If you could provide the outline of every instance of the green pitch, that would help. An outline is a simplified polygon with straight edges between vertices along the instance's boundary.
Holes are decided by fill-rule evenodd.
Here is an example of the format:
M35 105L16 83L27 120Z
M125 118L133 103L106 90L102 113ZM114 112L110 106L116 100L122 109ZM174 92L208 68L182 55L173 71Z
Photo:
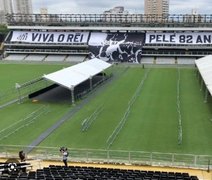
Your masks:
M182 119L182 144L178 145L178 130L179 122L177 108L177 92L178 70L175 68L162 68L143 69L139 67L131 67L125 73L123 67L113 67L114 72L124 72L116 78L90 101L89 103L45 140L39 145L44 146L58 147L63 146L74 148L104 149L108 148L107 140L123 118L136 91L143 80L142 86L138 92L134 102L130 107L129 113L123 126L109 148L111 149L122 150L174 153L195 154L206 154L211 155L212 143L212 120L212 109L211 99L208 97L208 103L204 103L204 89L200 92L200 84L196 76L194 69L180 69L180 107ZM48 113L38 118L30 124L20 130L9 136L0 140L0 144L28 145L42 133L52 125L66 113L71 107L67 104L48 104ZM2 82L1 91L12 86L17 82L24 82L50 72L60 69L63 65L10 65L0 64L0 82ZM0 132L17 121L19 121L38 108L47 104L43 102L33 103L28 100L21 104L15 104L9 107L0 110L1 118ZM99 106L103 108L97 115L86 131L82 132L82 125L84 120L92 116ZM143 78L147 75L146 79Z

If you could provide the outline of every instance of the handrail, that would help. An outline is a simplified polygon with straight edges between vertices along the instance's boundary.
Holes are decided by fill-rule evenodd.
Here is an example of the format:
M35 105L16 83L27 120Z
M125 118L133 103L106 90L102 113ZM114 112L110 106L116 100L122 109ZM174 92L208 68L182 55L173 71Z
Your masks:
M208 163L212 161L212 155L205 155L183 154L173 153L153 152L137 151L133 151L102 149L82 149L68 148L70 156L68 161L75 162L100 163L107 163L141 165L163 166L174 167L192 168L199 169L203 169L207 170L212 168L212 164ZM61 155L59 151L60 147L44 147L38 146L40 147L33 147L33 151L26 155L28 159L51 160L61 160ZM18 152L23 149L26 149L27 147L19 145L0 145L0 158L18 158Z
M105 14L43 14L45 15L39 14L6 14L7 23L10 25L39 25L43 24L50 25L58 24L59 25L68 25L93 26L116 26L118 25L126 27L129 26L136 26L141 25L150 27L151 26L158 27L166 25L174 26L175 27L179 26L184 27L182 26L200 27L201 25L208 26L212 26L212 14L169 14L165 15L149 14L150 15L142 14L124 14L118 13L120 14L103 13Z

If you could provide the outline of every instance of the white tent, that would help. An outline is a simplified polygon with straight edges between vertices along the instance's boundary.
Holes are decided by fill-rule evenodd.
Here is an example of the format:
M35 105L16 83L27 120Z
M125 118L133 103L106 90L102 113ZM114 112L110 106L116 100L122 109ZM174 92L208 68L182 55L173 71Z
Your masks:
M74 88L74 87L85 81L89 79L92 79L92 77L103 71L111 66L112 65L108 63L96 58L89 60L70 67L66 68L63 69L43 76L43 78L44 78L62 86L71 90L73 94ZM72 93L72 97L73 99L73 95ZM72 102L74 101L72 98Z
M69 89L70 89L87 80L93 76L103 71L111 66L112 65L108 63L96 58L89 60L67 68L64 68L64 69L42 76L46 79L52 81Z
M212 96L212 55L207 55L209 56L206 56L197 60L195 60L195 63L203 80L205 84L207 89Z

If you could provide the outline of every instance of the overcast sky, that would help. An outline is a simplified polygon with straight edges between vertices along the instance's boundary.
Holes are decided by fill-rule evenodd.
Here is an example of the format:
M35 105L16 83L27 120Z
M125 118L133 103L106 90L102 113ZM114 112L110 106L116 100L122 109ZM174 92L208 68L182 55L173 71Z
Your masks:
M131 13L143 13L144 11L144 0L32 0L34 13L39 13L39 9L42 7L46 7L48 9L48 13L98 13L102 13L106 10L108 10L116 6L124 6L126 11L127 10ZM169 13L172 14L187 14L192 12L192 9L196 9L196 11L200 14L212 14L211 9L212 11L212 1L210 0L198 0L200 1L194 0L170 0L170 8Z

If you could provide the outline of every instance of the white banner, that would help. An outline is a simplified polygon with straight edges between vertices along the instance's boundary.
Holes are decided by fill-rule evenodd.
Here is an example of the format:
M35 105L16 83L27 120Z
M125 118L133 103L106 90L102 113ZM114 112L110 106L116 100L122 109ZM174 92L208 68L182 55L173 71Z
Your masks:
M207 33L205 32L200 32L182 33L153 33L147 32L149 33L146 33L145 43L148 44L212 44L212 32Z
M65 43L72 43L70 44L77 43L86 43L88 42L89 32L42 32L24 31L13 31L11 42L15 42L34 43Z
M108 34L106 33L96 32L92 32L90 37L88 45L89 44L91 46L100 46L104 45Z

